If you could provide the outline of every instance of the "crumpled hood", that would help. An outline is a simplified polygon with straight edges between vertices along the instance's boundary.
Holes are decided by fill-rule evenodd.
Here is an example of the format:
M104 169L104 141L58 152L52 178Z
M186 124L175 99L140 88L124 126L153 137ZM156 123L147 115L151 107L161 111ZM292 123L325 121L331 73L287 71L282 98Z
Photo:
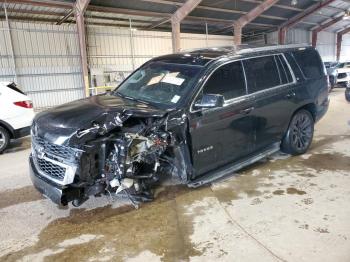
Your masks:
M33 128L34 134L39 136L50 142L57 144L67 144L67 140L78 131L84 129L91 127L94 122L100 122L103 124L104 119L106 119L108 115L128 114L137 117L163 117L167 111L159 109L147 104L112 95L106 94L104 95L99 95L71 102L48 110L40 113L34 118Z

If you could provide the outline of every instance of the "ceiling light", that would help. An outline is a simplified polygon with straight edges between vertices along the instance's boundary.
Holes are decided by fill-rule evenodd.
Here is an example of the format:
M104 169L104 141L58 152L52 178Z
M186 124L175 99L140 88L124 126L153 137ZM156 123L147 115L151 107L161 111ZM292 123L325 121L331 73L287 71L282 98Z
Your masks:
M350 18L350 11L346 11L343 17L343 20L349 20Z
M291 0L291 5L294 6L298 4L298 0Z

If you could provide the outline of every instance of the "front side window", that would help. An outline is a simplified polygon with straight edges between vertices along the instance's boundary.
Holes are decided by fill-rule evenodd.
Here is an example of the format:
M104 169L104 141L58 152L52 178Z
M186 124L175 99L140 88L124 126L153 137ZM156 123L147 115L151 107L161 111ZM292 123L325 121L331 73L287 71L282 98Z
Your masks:
M244 75L241 61L237 62L233 62L222 66L215 71L210 77L206 83L203 89L203 94L218 94L223 95L225 100L229 100L246 94L246 89Z
M114 94L132 99L135 99L151 103L158 104L165 107L172 107L175 105L190 92L192 86L195 82L203 66L158 62L152 62L145 65L136 71L114 91Z
M244 60L243 62L246 74L248 89L249 93L252 93L276 86L280 85L280 81L279 74L275 60L273 56L264 56L266 57L261 57Z

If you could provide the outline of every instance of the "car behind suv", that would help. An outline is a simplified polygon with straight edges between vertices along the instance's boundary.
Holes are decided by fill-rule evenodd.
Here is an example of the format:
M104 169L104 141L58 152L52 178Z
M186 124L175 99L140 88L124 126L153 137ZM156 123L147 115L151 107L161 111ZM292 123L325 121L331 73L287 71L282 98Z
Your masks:
M15 139L20 138L26 136L30 134L30 128L34 115L33 104L29 97L24 94L15 83L7 82L0 82L0 154L4 151L8 145L11 139Z
M344 63L339 63L337 66L337 85L341 87L350 87L350 62L342 62Z
M314 125L326 112L329 104L326 73L318 52L313 47L288 45L256 48L237 48L229 47L201 49L154 58L135 71L112 92L69 103L38 114L32 124L32 153L30 157L31 178L37 189L57 203L65 205L72 200L76 207L90 196L104 194L117 194L122 192L134 202L151 200L153 187L164 177L171 176L192 187L203 185L233 172L279 150L294 155L305 153L312 142Z

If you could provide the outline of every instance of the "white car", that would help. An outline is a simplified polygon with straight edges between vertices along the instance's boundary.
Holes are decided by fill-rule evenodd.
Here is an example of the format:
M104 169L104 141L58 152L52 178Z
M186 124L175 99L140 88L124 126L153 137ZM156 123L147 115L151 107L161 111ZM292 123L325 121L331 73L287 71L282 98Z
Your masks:
M15 139L20 138L26 136L30 134L30 128L34 115L33 105L31 99L22 92L15 83L7 82L0 82L0 153L2 153L8 145L11 139Z
M350 62L343 62L345 63L340 63L337 67L337 85L339 86L346 87L350 87Z

